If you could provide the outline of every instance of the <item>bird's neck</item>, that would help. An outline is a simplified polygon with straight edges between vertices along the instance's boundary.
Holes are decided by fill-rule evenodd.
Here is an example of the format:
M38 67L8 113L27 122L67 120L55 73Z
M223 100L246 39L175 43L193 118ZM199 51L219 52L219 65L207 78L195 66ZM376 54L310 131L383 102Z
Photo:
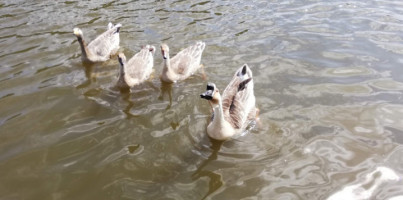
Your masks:
M167 82L175 82L176 78L177 79L176 75L173 70L172 70L169 56L168 55L166 59L164 59L164 65L162 74L162 79Z
M164 63L163 72L166 73L170 73L171 71L170 59L169 54L166 58L165 60L164 58Z
M213 105L214 115L213 123L217 124L221 124L221 125L225 123L224 114L223 110L222 103L221 99L219 99L217 104L215 104Z
M82 53L82 57L84 58L88 58L88 52L87 45L86 43L82 37L83 36L77 36L78 42L79 42Z
M120 78L124 78L125 74L125 72L124 65L120 64L119 77Z
M219 100L219 103L214 105L213 107L214 113L214 117L212 123L208 126L207 131L210 137L220 140L224 140L229 138L236 134L236 132L233 127L225 118L221 100Z

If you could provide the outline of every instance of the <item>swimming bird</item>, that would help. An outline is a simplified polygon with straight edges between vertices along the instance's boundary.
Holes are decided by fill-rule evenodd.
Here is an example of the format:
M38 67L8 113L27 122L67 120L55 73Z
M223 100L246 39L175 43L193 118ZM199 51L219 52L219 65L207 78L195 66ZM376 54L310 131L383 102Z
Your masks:
M252 72L246 64L237 70L232 79L221 96L218 89L214 83L207 83L207 91L200 95L201 98L208 100L213 110L213 117L207 128L207 134L212 138L219 140L225 140L241 133L248 126L249 122L255 118L257 113L257 109L255 105L254 85L252 77Z
M199 69L201 67L200 63L202 54L205 47L205 42L199 41L194 44L190 46L176 54L173 58L170 58L169 53L169 48L167 44L161 44L161 52L164 60L163 63L163 70L160 79L165 82L174 82L186 79Z
M118 60L120 64L120 68L119 77L117 85L123 88L132 87L139 84L143 82L149 78L153 68L153 60L154 60L153 56L155 52L155 47L150 45L146 45L136 54L127 62L124 53L119 53Z
M111 23L108 24L108 30L103 33L96 38L88 44L84 41L82 30L78 28L73 28L74 35L76 36L81 48L82 54L82 60L85 62L101 62L105 61L109 59L111 55L115 54L119 48L119 44L120 40L119 35L120 27L123 25L119 24L114 25Z

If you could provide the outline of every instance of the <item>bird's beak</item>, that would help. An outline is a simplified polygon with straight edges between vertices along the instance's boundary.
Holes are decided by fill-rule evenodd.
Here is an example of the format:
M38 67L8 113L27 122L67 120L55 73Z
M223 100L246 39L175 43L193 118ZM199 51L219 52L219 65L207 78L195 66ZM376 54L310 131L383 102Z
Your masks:
M213 90L207 90L207 91L201 94L200 97L207 100L211 100L213 97Z
M163 59L167 59L166 51L162 50L161 51L163 58Z

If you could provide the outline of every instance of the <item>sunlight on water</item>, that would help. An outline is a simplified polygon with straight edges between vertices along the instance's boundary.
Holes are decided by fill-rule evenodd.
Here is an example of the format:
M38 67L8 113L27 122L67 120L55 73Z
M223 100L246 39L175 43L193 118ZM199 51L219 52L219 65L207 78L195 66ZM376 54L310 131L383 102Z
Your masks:
M371 173L366 175L364 179L358 184L346 186L342 190L337 192L329 197L328 200L337 200L341 199L350 200L362 200L371 198L374 191L379 188L382 184L399 181L399 176L392 170L386 167L378 167Z

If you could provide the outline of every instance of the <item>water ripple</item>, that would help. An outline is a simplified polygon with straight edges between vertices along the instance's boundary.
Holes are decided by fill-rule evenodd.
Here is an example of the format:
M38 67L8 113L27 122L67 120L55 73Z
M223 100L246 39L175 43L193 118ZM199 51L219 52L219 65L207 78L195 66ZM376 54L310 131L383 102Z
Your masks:
M3 189L0 193L3 198L32 199L204 199L327 199L338 198L397 199L403 195L401 182L395 179L403 174L401 163L403 123L403 100L402 41L403 2L397 1L274 1L210 1L206 0L128 1L6 1L0 3L0 56L2 61L0 68L0 179ZM155 72L153 78L130 91L120 91L115 88L119 65L116 59L93 65L81 64L79 45L71 30L75 27L82 28L88 41L105 30L108 22L121 23L121 51L133 56L143 44L169 43L173 55L196 40L203 40L207 44L202 60L206 70L207 80L199 73L184 81L171 85L162 84L158 77L162 69L162 57L159 51L155 55ZM245 62L252 68L260 120L256 127L243 136L226 142L213 141L206 136L206 127L210 119L211 109L206 101L197 96L205 89L206 82L214 82L222 92L235 70Z

